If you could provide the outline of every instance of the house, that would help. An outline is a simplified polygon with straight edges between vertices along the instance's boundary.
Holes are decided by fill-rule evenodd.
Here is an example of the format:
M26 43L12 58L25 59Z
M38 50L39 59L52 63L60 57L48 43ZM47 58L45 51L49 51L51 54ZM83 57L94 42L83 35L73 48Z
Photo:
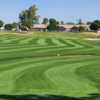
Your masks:
M66 24L62 25L61 23L59 26L59 31L67 31L67 32L70 31L71 31L71 30L74 25ZM62 29L63 29L64 30L62 30Z
M43 31L47 29L48 25L44 24L34 24L33 26L33 30L39 31ZM59 31L70 31L73 26L74 25L59 25Z
M85 28L86 31L90 31L89 25L85 24L81 25L77 25L76 23L76 25L72 24L65 24L63 25L59 25L59 27L63 27L63 31L71 32L74 31L76 32L80 26Z
M34 24L33 26L33 30L39 31L43 31L47 29L48 25L44 24Z
M80 25L67 24L60 24L59 27L58 31L65 32L72 32L73 30L72 31L73 27L75 27L79 28L81 26ZM33 26L33 30L40 31L45 31L47 29L48 25L46 24L34 24ZM81 25L83 27L84 27L86 31L87 31L91 30L89 29L89 25L85 24Z

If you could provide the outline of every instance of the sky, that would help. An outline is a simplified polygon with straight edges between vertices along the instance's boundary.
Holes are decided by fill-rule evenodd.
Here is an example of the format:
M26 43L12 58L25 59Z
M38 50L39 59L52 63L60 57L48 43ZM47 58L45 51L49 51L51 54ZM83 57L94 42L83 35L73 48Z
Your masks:
M100 0L0 0L1 1L0 4L0 19L4 21L6 23L10 23L16 21L18 21L18 17L19 13L25 9L26 9L33 5L34 3L37 6L38 10L37 14L41 16L41 18L47 17L50 18L55 18L60 21L62 21L62 20L66 22L76 22L79 20L77 19L82 19L84 21L90 21L98 19L100 19Z

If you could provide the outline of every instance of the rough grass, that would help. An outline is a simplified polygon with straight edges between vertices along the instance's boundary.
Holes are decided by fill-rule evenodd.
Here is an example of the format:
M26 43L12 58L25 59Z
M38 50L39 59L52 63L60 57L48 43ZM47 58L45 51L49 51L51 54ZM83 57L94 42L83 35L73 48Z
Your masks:
M83 33L34 33L36 32L28 34L28 33L23 34L15 33L4 33L6 34L0 33L0 40L0 94L46 94L53 95L72 96L86 96L89 94L96 93L100 93L100 62L100 43L85 40L84 38L88 38L83 35Z

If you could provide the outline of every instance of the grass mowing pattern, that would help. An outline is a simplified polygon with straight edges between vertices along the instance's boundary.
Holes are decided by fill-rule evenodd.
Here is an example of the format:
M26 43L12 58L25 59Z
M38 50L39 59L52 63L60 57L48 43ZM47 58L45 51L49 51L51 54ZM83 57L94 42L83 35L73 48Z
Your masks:
M76 96L87 96L88 94L95 93L100 93L100 69L99 65L100 55L100 45L97 43L92 44L91 42L77 38L67 38L51 37L47 36L43 37L39 36L30 36L32 37L13 35L1 35L0 38L0 94L51 94L55 95Z

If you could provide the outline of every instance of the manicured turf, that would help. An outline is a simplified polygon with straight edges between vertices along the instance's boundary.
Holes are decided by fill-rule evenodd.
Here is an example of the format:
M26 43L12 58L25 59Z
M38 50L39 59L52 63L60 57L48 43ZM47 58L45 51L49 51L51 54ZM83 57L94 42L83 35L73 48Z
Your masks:
M19 33L14 34L12 33L6 34L0 33L0 86L0 94L41 94L45 95L46 94L52 95L73 96L86 96L89 94L96 93L100 93L100 43L96 43L95 41L90 41L83 39L86 37L77 33L34 33L29 35Z

